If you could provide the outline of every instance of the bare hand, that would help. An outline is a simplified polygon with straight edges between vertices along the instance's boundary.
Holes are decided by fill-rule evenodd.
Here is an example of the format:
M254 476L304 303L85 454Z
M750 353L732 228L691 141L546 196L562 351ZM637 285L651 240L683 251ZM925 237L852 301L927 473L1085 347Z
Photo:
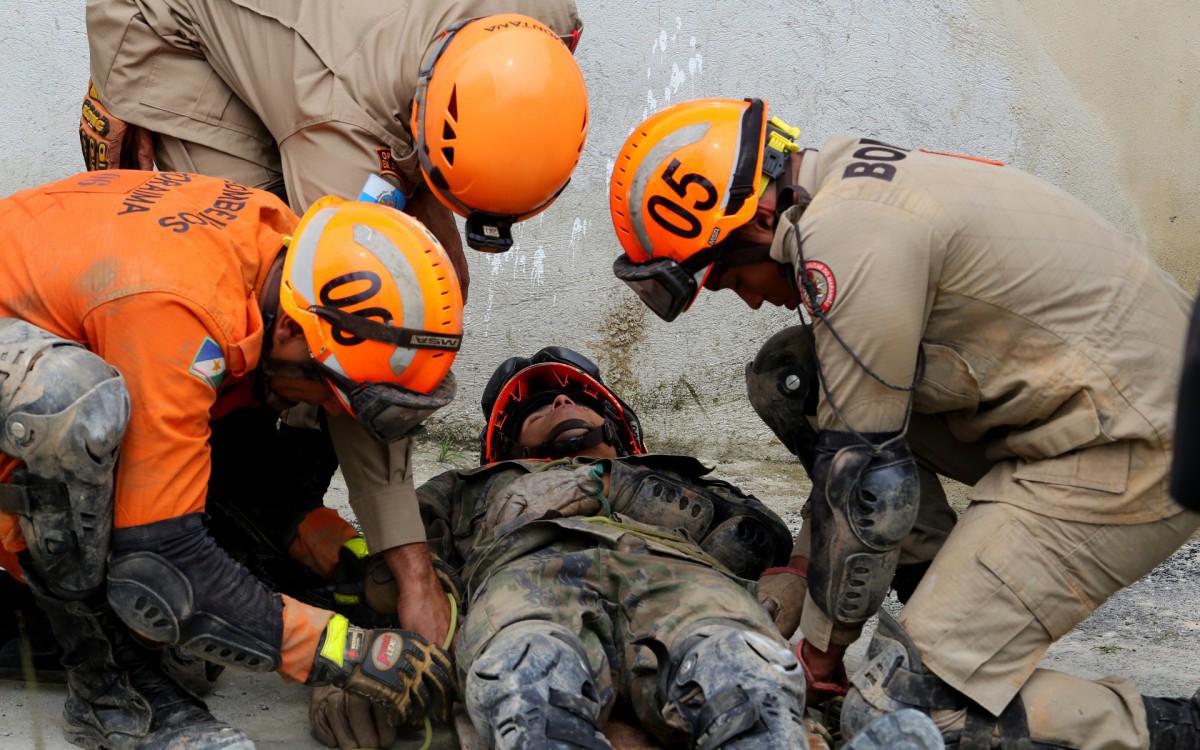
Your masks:
M450 626L450 605L445 591L434 572L428 547L422 542L392 548L384 551L383 556L396 581L398 593L396 604L396 609L402 629L415 631L432 643L440 646L446 642Z

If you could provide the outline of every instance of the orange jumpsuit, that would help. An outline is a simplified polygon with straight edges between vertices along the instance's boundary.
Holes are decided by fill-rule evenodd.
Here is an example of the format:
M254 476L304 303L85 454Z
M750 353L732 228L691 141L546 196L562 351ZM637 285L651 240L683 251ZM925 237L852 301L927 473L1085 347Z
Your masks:
M298 221L278 198L226 180L178 173L112 171L85 173L15 194L0 202L0 223L7 243L0 257L0 317L18 318L88 347L123 373L130 396L131 415L115 476L114 527L136 526L204 510L210 466L209 418L248 398L248 379L257 365L264 333L258 295L270 266ZM284 597L284 675L303 680L307 675L317 638L330 614ZM25 548L15 516L0 514L0 539L9 554ZM8 480L16 461L0 455L0 478ZM289 644L301 653L288 654Z

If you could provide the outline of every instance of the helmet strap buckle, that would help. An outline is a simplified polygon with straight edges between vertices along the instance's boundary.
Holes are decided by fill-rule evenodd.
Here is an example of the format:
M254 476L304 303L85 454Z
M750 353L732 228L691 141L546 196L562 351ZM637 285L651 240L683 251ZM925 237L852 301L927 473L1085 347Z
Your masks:
M496 253L501 253L509 251L514 243L511 232L512 225L515 221L515 217L507 215L500 215L476 210L470 212L466 219L466 228L467 244L472 248L483 252Z

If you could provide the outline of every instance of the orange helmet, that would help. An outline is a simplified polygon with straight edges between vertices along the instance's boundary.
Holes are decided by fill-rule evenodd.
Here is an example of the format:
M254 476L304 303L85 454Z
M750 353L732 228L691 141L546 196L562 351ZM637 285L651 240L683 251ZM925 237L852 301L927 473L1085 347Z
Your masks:
M500 253L512 247L511 225L545 210L565 187L579 159L588 129L587 92L582 74L566 43L543 23L521 14L504 14L466 20L447 29L429 51L422 66L410 121L418 156L427 185L444 205L467 219L467 241L472 248Z
M625 253L617 259L613 269L657 315L670 322L692 304L721 252L718 245L733 230L754 218L759 197L769 181L783 174L787 154L799 149L793 141L800 132L773 118L768 122L766 103L761 100L704 99L680 103L660 111L636 127L617 156L610 187L610 209L616 232Z
M416 394L431 394L445 381L461 343L463 298L452 264L438 240L417 219L384 205L345 201L329 195L313 204L303 217L285 258L280 293L280 307L302 327L315 366L332 387L339 400L362 422L363 412L382 408L378 398L393 401L397 389Z

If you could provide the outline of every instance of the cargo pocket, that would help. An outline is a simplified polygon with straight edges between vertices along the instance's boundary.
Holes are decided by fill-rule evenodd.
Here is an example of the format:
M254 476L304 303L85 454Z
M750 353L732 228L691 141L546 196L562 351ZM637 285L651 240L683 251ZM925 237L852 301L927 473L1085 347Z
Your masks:
M139 98L142 105L174 114L208 125L235 132L273 146L274 139L258 116L229 87L203 58L162 50L155 54ZM181 85L180 81L187 81L188 85Z
M1087 391L1080 391L1065 402L1052 419L1037 427L1009 436L1006 441L1007 448L1020 458L1027 459L1013 473L1013 479L1052 484L1116 494L1125 493L1130 469L1130 442L1114 440L1103 431L1093 399Z
M1025 527L1015 520L1009 520L978 553L978 560L1010 589L1047 631L1055 641L1089 616L1095 607L1081 590L1058 559L1046 551Z

